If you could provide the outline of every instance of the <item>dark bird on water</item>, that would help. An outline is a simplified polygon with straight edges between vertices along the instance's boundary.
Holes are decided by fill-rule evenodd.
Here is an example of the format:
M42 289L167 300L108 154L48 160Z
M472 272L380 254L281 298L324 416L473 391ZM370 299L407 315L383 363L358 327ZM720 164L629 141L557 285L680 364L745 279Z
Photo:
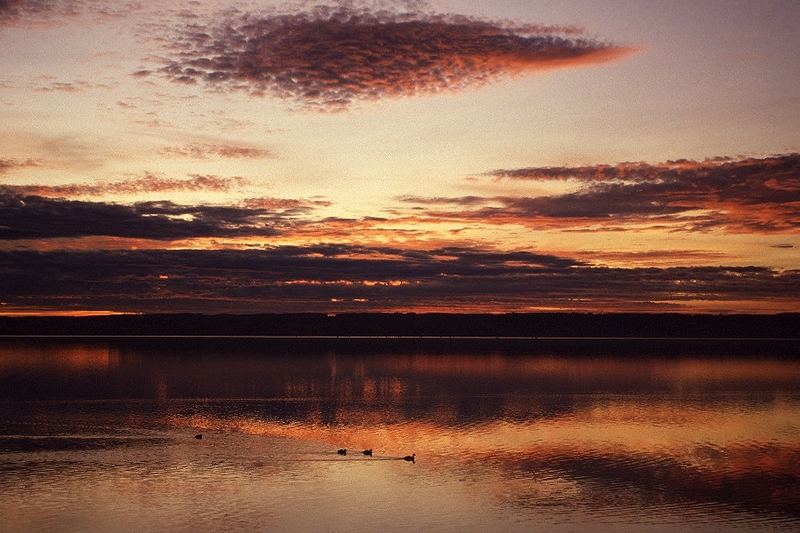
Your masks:
M337 449L337 454L342 455L346 455L347 453L347 449L339 449L338 451Z
M409 461L413 463L415 463L415 453L411 454L413 455L403 457L403 458L405 461Z
M194 436L195 439L200 440L204 437L203 436L202 434L198 434Z
M367 450L363 450L362 454L366 456L372 456L373 454L373 450L371 449L365 449Z

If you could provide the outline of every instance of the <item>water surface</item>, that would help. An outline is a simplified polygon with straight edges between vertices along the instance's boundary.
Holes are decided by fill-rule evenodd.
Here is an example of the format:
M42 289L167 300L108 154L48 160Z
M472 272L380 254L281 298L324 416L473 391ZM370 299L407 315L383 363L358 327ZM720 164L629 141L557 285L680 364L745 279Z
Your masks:
M279 531L426 531L647 530L652 531L797 530L800 522L800 361L784 357L727 355L724 348L708 354L614 354L567 356L515 349L392 346L385 340L354 350L344 343L297 350L289 343L81 341L28 341L0 342L0 531L30 531L252 529ZM375 450L372 458L359 453L366 447ZM416 464L401 458L415 452ZM337 448L348 448L347 456L336 455Z

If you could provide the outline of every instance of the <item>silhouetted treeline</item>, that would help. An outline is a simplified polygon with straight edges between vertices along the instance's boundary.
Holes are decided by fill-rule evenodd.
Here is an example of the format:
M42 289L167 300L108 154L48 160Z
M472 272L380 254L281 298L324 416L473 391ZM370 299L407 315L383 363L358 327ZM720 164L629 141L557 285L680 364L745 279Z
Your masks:
M0 335L220 335L307 336L438 336L539 337L657 337L682 338L800 338L800 313L766 315L612 314L542 313L532 314L339 314L330 316L323 314L202 315L190 314L125 315L92 317L0 317Z

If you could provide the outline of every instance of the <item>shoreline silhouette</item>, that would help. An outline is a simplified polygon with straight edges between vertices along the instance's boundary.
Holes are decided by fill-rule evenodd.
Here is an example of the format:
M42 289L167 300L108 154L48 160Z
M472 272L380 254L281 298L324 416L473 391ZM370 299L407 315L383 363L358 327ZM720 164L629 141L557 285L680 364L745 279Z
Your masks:
M612 313L606 314L580 313L534 313L528 314L358 313L333 315L306 313L299 314L217 315L189 314L160 314L71 317L40 316L34 317L0 317L0 336L64 336L199 337L299 339L430 339L543 340L635 340L639 339L726 340L800 340L800 313L786 313L770 315L713 315Z

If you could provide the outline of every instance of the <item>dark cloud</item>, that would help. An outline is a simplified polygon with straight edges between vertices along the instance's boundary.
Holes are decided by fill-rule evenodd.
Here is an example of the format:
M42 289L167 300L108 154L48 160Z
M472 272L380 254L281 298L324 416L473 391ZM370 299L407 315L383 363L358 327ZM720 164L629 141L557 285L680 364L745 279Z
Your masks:
M281 233L287 224L291 224L297 214L307 212L314 204L309 204L305 210L294 207L282 207L273 204L271 209L259 207L199 205L181 205L166 201L136 203L131 205L70 200L22 194L0 189L0 240L41 239L94 236L170 240L210 237L272 236Z
M573 181L579 189L575 192L553 196L519 197L515 196L432 198L405 196L399 199L404 202L426 207L419 213L432 219L461 220L483 220L488 222L532 224L542 227L614 226L620 224L645 224L653 228L692 231L702 231L721 227L734 232L796 232L800 227L800 154L789 154L763 158L718 158L701 161L679 160L660 164L632 163L578 167L548 167L493 171L488 174L496 178L539 181L552 180Z
M454 91L495 81L499 78L533 71L609 61L629 53L630 49L578 36L580 29L568 27L505 23L460 16L338 7L318 6L307 11L293 14L245 15L239 13L209 25L187 24L174 39L171 60L159 70L175 83L192 84L201 83L219 89L244 91L259 95L267 94L296 101L303 106L319 109L342 109L357 101ZM137 76L146 76L147 70L139 70Z
M128 250L112 251L0 252L0 273L4 281L3 298L7 305L20 308L28 306L145 311L259 312L349 310L522 310L546 307L587 310L651 310L688 305L697 300L715 302L719 309L777 309L789 307L800 298L800 271L779 271L753 267L601 268L587 265L567 258L526 252L501 252L460 248L443 248L420 251L339 245L302 246L287 246L256 250Z
M24 160L19 160L4 158L0 158L0 175L2 175L19 168L25 168L36 167L41 166L41 162L37 160L30 159Z
M83 247L101 237L115 239L144 239L168 241L213 237L230 239L290 234L294 237L319 241L379 238L384 241L400 236L420 235L421 231L380 227L390 219L371 217L355 218L321 217L315 216L318 210L332 206L331 202L320 197L303 198L249 197L228 205L185 205L168 202L142 201L131 204L122 204L111 201L87 201L89 197L114 197L118 195L138 195L145 196L170 192L226 192L249 182L241 177L226 178L212 175L191 175L189 179L170 179L148 174L142 178L103 183L82 183L58 185L0 185L0 241L37 241L18 243L14 246L42 248ZM246 246L241 242L227 242L231 246ZM82 242L69 242L64 239L81 238Z
M174 155L199 159L207 159L211 157L251 159L260 159L272 157L273 155L271 151L264 149L226 144L205 144L196 143L187 145L167 147L161 150L161 155Z
M760 199L765 191L790 190L800 194L800 154L792 153L760 158L743 158L717 157L700 161L683 159L654 164L639 162L627 162L614 165L603 164L590 166L568 167L530 167L510 170L502 168L485 174L500 179L534 180L538 181L555 180L573 180L586 183L618 183L666 184L679 185L687 189L699 189L699 193L718 192L721 196L751 199L755 198Z
M90 183L79 183L56 185L44 185L40 184L8 186L0 187L0 193L5 192L9 194L28 195L51 197L84 197L126 194L131 195L158 192L186 192L197 191L226 192L247 184L247 180L241 177L222 177L214 175L202 175L196 174L190 175L189 179L176 179L166 178L147 172L143 177L112 182Z

